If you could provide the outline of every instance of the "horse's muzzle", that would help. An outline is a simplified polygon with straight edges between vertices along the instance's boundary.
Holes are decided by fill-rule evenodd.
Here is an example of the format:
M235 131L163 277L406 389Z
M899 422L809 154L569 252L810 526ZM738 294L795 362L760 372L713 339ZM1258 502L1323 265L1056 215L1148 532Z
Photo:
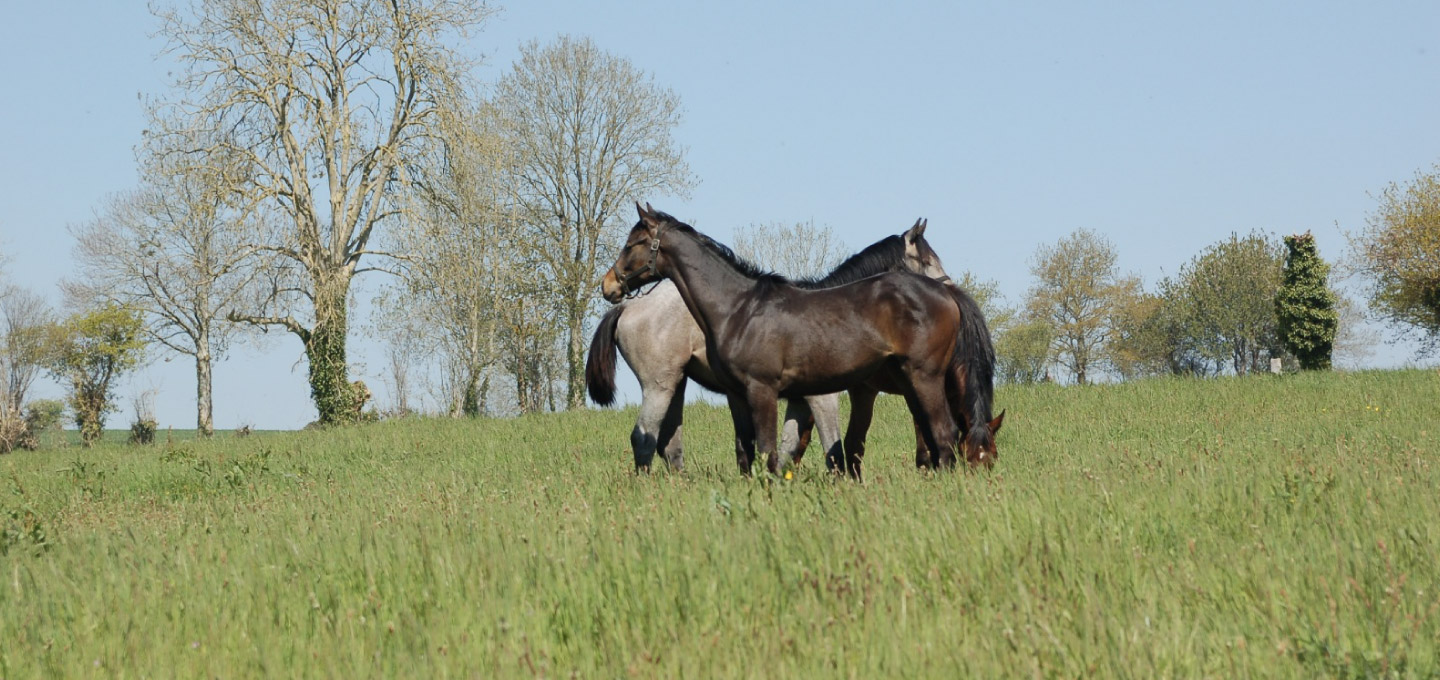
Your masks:
M601 282L601 288L602 296L609 302L613 304L621 301L624 297L625 292L623 287L615 274L612 268L604 276Z

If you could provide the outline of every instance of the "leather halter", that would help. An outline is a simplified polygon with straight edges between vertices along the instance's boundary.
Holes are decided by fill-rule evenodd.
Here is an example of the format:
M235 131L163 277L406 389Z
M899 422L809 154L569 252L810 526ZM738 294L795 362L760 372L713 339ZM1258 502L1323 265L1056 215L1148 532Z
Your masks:
M646 274L658 274L656 262L661 243L659 230L651 240L648 259L645 266L626 276L622 276L617 269L619 261L612 265L611 271L619 283L623 295L627 297L633 297L641 293L640 288L630 288L630 281L639 276Z

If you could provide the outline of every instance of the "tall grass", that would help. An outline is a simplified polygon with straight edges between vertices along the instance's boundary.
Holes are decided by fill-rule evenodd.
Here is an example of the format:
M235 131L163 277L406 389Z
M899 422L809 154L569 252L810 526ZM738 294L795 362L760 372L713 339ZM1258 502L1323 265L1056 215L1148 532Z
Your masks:
M400 421L343 430L22 453L0 459L7 488L0 491L0 675L279 676L813 677L1100 676L1434 676L1440 673L1440 556L1439 376L1411 371L1200 381L1165 380L1106 386L1001 388L997 404L1009 409L994 472L927 475L912 469L912 430L901 402L882 400L871 439L864 486L830 479L813 449L794 480L744 479L735 470L727 412L695 405L686 412L687 472L635 476L627 448L634 410L585 412L489 421Z

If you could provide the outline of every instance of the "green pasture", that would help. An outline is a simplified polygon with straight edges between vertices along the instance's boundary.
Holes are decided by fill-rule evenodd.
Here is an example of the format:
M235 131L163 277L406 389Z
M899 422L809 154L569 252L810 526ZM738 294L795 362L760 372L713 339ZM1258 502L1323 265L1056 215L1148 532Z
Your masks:
M792 480L744 479L736 472L727 411L702 404L687 409L687 472L635 476L627 448L634 409L543 415L507 420L407 420L324 432L268 433L200 441L178 436L144 448L108 441L92 451L73 446L0 456L0 676L247 677L1189 677L1435 677L1440 674L1440 377L1431 370L999 389L996 406L1008 409L994 472L927 475L913 469L912 428L899 400L882 399L871 439L864 486L828 477L814 448Z

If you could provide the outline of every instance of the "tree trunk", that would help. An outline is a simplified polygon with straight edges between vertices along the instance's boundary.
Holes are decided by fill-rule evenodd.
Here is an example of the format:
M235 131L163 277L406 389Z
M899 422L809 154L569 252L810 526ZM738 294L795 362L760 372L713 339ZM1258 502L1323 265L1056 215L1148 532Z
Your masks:
M478 372L473 366L466 369L467 375L462 398L461 412L464 416L477 417L481 412L481 399L479 391L479 377Z
M576 410L586 408L584 374L587 343L584 328L586 302L583 296L580 300L572 301L568 320L567 375L566 410Z
M213 420L212 385L212 363L209 351L202 349L195 356L197 381L197 429L199 434L204 437L211 437L214 431ZM209 341L202 341L203 348Z
M102 387L77 381L73 389L72 406L83 444L88 448L101 438L103 434L108 392L108 377Z
M309 365L309 380L319 423L323 425L345 424L354 421L357 413L355 393L349 382L346 354L346 345L348 326L348 278L338 274L334 280L315 282L315 321L306 341L306 354Z
M479 391L480 400L479 405L479 413L483 414L488 412L488 398L490 383L490 374L486 373L481 383Z

